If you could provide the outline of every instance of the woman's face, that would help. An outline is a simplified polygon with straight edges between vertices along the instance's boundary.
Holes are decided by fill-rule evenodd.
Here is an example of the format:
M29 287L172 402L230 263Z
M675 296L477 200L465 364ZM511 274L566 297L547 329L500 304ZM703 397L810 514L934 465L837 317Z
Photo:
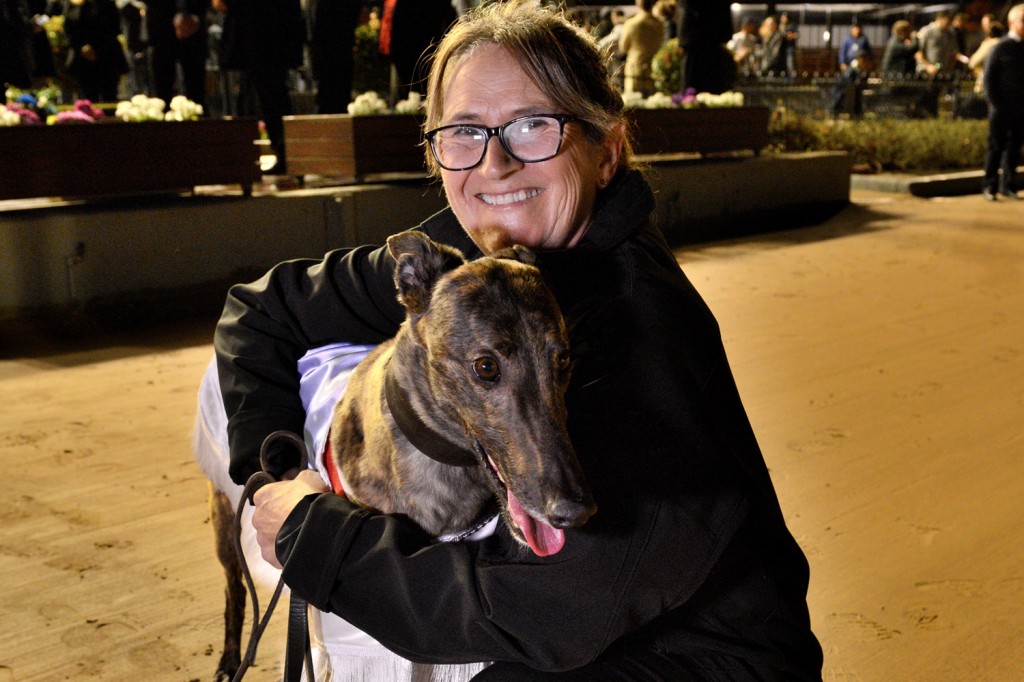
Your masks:
M598 147L589 143L580 122L569 122L565 126L561 149L552 159L535 163L523 163L508 156L496 135L490 139L482 162L474 168L461 171L441 170L441 176L449 203L464 228L483 253L492 253L501 248L518 244L537 250L573 247L589 227L599 183L606 184L614 176L621 142L612 140ZM559 111L508 53L498 45L481 45L453 69L445 95L441 125L460 123L497 127L515 118L530 114L565 114L570 112Z

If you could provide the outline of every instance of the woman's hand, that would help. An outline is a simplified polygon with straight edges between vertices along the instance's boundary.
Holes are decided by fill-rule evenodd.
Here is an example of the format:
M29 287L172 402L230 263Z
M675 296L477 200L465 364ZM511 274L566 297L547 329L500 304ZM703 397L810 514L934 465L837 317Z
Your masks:
M257 534L257 539L263 559L277 568L283 568L276 555L276 538L284 522L300 501L308 495L325 492L330 490L318 473L311 470L303 470L294 479L268 484L259 489L252 498L255 506L252 522Z

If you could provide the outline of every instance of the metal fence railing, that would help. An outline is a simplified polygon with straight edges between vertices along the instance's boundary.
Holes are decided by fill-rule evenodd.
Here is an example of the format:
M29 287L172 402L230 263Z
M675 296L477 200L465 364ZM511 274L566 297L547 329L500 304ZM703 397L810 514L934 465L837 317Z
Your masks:
M873 74L854 79L838 74L814 75L795 78L762 78L741 80L733 87L744 94L745 103L750 106L783 107L790 111L816 118L869 116L900 119L917 118L985 118L987 109L983 96L974 93L975 80L967 77L931 78L909 77L905 78L883 77Z

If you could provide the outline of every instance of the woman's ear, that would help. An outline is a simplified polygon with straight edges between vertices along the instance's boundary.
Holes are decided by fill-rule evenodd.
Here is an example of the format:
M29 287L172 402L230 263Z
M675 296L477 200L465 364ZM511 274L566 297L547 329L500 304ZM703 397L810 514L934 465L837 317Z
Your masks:
M626 121L621 121L610 129L602 145L602 154L598 169L598 183L601 188L607 187L618 170L626 131Z

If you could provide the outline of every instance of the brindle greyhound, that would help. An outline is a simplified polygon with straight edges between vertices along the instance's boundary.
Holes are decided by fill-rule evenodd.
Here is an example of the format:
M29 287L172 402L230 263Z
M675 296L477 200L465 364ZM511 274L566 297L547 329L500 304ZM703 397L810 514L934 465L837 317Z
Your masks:
M456 249L435 243L418 231L409 231L388 238L388 249L396 261L395 280L407 317L394 338L373 350L354 370L331 423L330 454L352 501L384 513L405 515L433 536L453 535L473 526L499 506L513 537L541 557L559 552L564 544L564 529L584 525L596 508L566 430L564 395L570 376L569 346L563 318L528 249L517 247L468 263ZM231 505L223 495L215 495L211 505L220 558L228 576L225 649L218 672L230 678L237 669L245 598L232 546L234 531Z

